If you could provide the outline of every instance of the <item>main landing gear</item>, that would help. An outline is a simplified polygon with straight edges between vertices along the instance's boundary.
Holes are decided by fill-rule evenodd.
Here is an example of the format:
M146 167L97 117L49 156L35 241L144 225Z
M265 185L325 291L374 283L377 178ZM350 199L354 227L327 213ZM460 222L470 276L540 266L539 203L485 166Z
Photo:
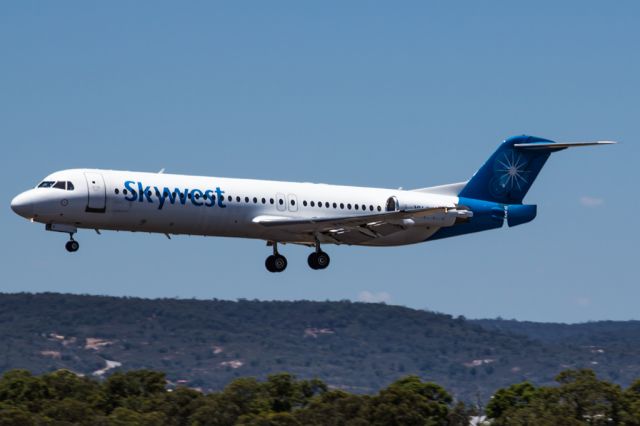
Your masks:
M277 242L268 242L268 245L273 245L273 254L267 257L265 263L266 269L270 272L281 272L285 270L287 266L287 261L285 257L278 253L277 246ZM330 262L330 258L328 254L320 249L320 244L317 240L315 246L315 251L308 256L308 263L311 268L315 270L318 270L327 268Z
M281 272L285 270L287 266L287 262L286 258L278 253L277 248L277 242L273 242L273 255L268 256L265 262L266 269L270 272Z
M79 244L78 242L74 240L72 232L70 235L70 239L65 245L66 250L69 252L76 252L79 248Z
M321 250L320 243L316 240L315 251L308 256L308 264L312 269L317 270L324 269L328 267L330 262L330 258L329 255Z

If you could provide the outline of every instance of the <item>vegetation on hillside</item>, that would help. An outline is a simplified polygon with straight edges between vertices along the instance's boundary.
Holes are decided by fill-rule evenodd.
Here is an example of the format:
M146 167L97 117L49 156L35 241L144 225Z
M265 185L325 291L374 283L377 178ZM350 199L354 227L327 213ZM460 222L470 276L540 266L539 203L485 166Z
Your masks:
M412 375L441 384L457 399L475 403L486 401L498 389L523 381L550 386L559 372L566 369L591 368L606 379L627 387L640 373L640 337L640 324L617 323L623 336L612 347L603 339L589 344L589 327L597 328L600 323L584 324L578 337L567 336L561 341L540 340L509 329L498 329L459 317L389 305L343 302L283 302L117 298L116 297L45 294L0 294L0 373L17 368L26 369L36 374L65 369L91 376L108 376L114 372L141 369L164 371L171 382L208 392L221 390L235 378L251 376L261 379L281 371L287 371L302 379L320 378L331 387L358 394L373 394L404 376ZM607 325L608 343L616 338L616 323Z
M468 425L470 417L480 413L456 402L440 385L423 381L414 375L401 378L374 395L361 395L330 388L319 379L299 380L287 373L272 374L263 382L250 377L235 379L221 391L208 394L184 387L168 389L164 374L148 370L140 370L114 374L102 381L80 377L64 369L35 377L25 370L10 370L0 380L0 426L70 425L229 426L233 425L270 426L449 425ZM609 382L598 380L592 370L566 370L557 377L558 387L536 387L526 382L498 390L486 408L487 423L493 426L510 425L640 425L640 380L625 390Z

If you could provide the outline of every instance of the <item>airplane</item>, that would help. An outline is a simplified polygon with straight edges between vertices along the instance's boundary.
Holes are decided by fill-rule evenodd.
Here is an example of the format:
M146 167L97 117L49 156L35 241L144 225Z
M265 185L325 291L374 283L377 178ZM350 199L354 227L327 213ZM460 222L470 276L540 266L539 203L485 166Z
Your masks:
M44 223L46 230L70 234L65 249L75 253L80 247L74 236L80 228L102 230L161 233L167 236L183 234L191 235L237 237L265 240L273 251L264 262L269 272L283 272L287 266L287 260L278 250L278 245L290 243L315 248L308 258L308 265L315 270L326 269L331 257L320 247L327 244L339 244L369 246L397 246L435 240L499 228L505 223L511 227L532 221L537 215L537 206L521 203L551 153L575 147L614 144L610 141L560 143L533 136L522 135L506 139L469 181L412 190L391 189L169 174L92 169L69 169L50 174L35 187L16 196L11 202L12 211L32 222Z

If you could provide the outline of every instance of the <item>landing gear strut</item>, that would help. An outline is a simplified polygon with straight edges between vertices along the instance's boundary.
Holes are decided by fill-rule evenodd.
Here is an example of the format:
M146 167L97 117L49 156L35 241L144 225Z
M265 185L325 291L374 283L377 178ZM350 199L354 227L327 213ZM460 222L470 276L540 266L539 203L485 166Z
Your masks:
M318 240L316 240L315 248L315 252L311 253L308 257L308 263L311 268L315 270L325 269L329 266L330 260L329 255L321 250L320 244Z
M79 248L79 243L73 239L73 233L70 233L70 239L65 245L66 250L69 252L76 252Z
M266 269L270 272L281 272L285 270L287 266L287 262L286 258L278 253L277 246L277 242L273 242L273 255L268 256L265 262Z

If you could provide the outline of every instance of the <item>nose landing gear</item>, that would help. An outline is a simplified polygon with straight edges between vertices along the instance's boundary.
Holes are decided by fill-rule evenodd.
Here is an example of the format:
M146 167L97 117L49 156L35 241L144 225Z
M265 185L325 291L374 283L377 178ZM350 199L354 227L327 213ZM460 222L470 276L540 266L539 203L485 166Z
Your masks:
M287 262L286 258L278 253L277 248L277 242L273 242L273 255L268 256L265 262L266 269L270 272L281 272L285 270L287 266Z
M74 240L73 236L77 231L77 227L75 226L64 224L49 223L45 225L45 229L48 231L67 233L69 236L69 241L65 245L65 247L68 252L76 252L79 248L79 243Z

